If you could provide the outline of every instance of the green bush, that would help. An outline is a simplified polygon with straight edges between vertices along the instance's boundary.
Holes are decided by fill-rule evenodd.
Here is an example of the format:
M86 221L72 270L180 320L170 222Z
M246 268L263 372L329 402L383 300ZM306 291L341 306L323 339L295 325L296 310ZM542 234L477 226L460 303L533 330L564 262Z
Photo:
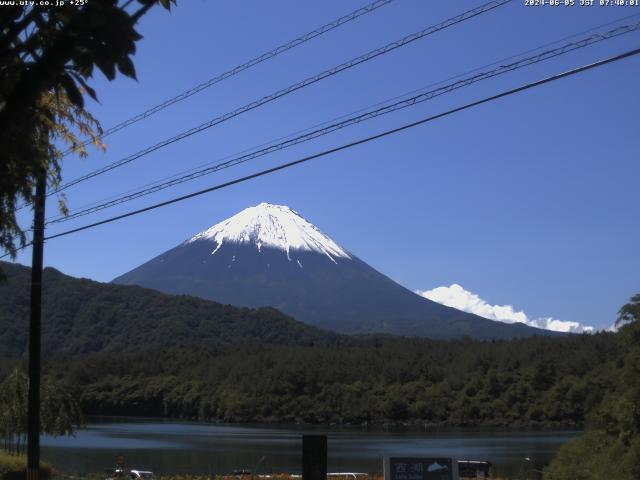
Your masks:
M636 440L629 447L619 439L608 435L604 432L595 430L588 432L562 446L552 463L545 470L545 480L599 480L604 479L627 480L637 480L639 471L638 459L640 452L640 441Z
M26 480L26 456L18 455L12 455L5 452L0 452L0 480ZM41 461L40 466L40 480L50 480L51 476L51 466Z
M562 446L552 463L545 469L545 480L636 480L640 478L640 294L633 297L632 302L621 308L619 321L623 323L619 333L620 343L626 353L616 364L616 369L612 372L616 383L608 390L600 404L588 414L588 428L584 435ZM586 397L584 393L578 393L578 397Z

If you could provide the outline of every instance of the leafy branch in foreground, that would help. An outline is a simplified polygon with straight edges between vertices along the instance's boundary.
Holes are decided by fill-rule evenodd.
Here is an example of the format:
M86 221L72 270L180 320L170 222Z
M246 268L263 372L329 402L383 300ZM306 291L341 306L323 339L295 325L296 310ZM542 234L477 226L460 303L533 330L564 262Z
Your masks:
M16 218L17 203L21 200L30 204L33 200L35 182L44 169L48 176L49 184L55 186L60 180L60 153L54 143L59 140L67 150L82 154L82 141L75 137L97 139L100 131L94 119L84 109L84 92L94 99L98 97L88 83L96 67L110 80L114 79L117 71L124 75L135 79L135 69L131 58L136 50L136 42L142 38L134 28L139 19L155 5L160 4L167 10L175 0L103 0L87 2L82 6L68 5L49 7L16 4L4 6L0 18L0 143L3 147L0 151L0 248L15 256L17 239L20 245L25 244L25 235Z
M44 93L38 102L37 119L33 129L23 136L30 140L32 148L36 149L36 156L32 159L37 167L47 172L48 181L51 186L56 187L61 179L61 161L64 152L59 147L71 149L83 159L87 156L86 146L81 139L90 138L97 147L104 151L106 147L99 139L102 129L99 123L89 112L72 103L64 91ZM28 172L34 167L30 162L23 161L23 157L7 158L9 165L5 166L11 169L10 175L0 177L0 191L2 195L0 199L0 246L15 256L17 239L20 245L24 245L26 241L25 233L19 225L16 216L17 202L20 197L27 202L32 202L35 194L31 180L18 187L11 178L22 175L32 175ZM63 197L59 197L59 207L62 213L68 211Z

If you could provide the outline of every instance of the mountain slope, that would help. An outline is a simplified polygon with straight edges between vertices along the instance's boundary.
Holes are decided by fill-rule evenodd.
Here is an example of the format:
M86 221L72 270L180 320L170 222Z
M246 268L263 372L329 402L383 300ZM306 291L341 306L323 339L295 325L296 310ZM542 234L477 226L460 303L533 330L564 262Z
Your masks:
M334 342L337 336L296 321L271 308L253 310L224 305L194 297L169 295L139 287L107 284L67 276L52 268L46 268L43 277L43 350L47 355L72 356L96 352L121 351L138 351L161 347L196 344L210 346L218 346L242 343L259 343L293 345L319 344ZM15 264L0 262L0 267L8 278L7 283L0 283L0 356L19 356L26 351L28 336L30 268Z
M501 339L553 333L519 324L506 324L489 320L430 301L397 284L343 248L290 208L263 203L246 209L230 218L198 234L176 247L115 279L114 283L130 285L136 284L174 294L188 294L235 305L254 307L271 306L308 324L345 333L370 333L375 332L435 338L454 338L468 335L477 339Z

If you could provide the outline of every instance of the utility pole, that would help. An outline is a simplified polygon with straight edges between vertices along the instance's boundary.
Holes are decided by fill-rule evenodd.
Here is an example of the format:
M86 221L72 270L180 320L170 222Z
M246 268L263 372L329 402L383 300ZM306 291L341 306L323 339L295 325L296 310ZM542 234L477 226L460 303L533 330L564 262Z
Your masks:
M302 480L327 480L327 435L302 435Z
M40 381L41 359L41 311L44 229L46 194L46 169L42 168L38 175L35 194L33 232L31 294L29 342L29 363L28 414L27 459L27 480L39 480L40 448Z

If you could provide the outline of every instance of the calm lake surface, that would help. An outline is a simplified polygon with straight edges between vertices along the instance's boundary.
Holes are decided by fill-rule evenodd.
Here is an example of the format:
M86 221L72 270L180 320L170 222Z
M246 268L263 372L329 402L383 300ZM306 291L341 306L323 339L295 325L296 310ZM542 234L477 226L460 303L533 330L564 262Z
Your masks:
M562 444L580 432L573 431L549 431L489 429L440 429L428 431L374 428L316 427L213 424L138 418L104 417L92 419L85 429L78 431L74 437L42 438L42 456L62 472L79 474L97 472L113 467L117 454L125 457L126 468L151 470L158 474L188 473L193 474L227 473L237 469L248 469L258 473L284 472L299 473L301 458L301 434L306 433L323 433L328 435L328 455L329 471L382 473L382 456L450 456L462 459L489 460L494 464L494 474L513 475L534 479L539 476L534 472L544 467Z

